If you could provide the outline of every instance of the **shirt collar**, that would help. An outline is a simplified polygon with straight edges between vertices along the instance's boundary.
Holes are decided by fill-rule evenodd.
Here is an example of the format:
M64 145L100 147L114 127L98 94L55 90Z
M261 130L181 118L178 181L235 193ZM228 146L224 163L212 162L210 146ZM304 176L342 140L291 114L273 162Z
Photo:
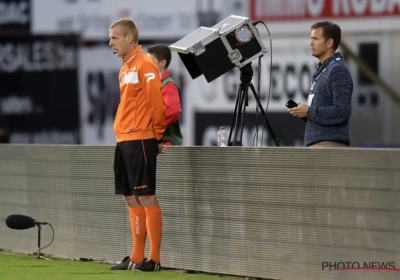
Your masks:
M122 58L123 62L126 63L130 62L132 59L136 57L136 55L142 51L142 47L143 46L139 45L134 49L127 55Z
M329 64L332 60L336 60L338 58L342 59L344 58L341 52L337 51L338 52L335 52L332 56L328 58L324 61L319 63L318 67L320 67L325 64Z
M170 76L170 75L169 71L165 71L161 76L161 79L164 80L166 78Z

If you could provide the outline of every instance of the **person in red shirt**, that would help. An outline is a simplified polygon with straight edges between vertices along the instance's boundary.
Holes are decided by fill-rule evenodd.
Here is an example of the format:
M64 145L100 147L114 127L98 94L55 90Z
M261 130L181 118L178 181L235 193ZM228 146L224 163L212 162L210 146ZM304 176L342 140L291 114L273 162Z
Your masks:
M177 85L172 78L170 73L168 70L171 60L171 51L167 46L163 45L156 45L148 48L148 55L157 65L159 69L161 75L162 85L162 94L166 104L166 111L165 113L166 117L165 124L166 128L163 139L163 146L182 145L182 136L180 126L180 116L182 111L181 107L180 94L179 89Z

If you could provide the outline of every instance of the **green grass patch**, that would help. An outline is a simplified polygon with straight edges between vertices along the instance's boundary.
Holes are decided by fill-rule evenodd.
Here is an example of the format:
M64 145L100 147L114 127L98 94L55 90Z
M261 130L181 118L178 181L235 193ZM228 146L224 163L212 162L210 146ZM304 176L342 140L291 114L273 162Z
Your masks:
M17 254L0 253L0 279L9 280L72 280L129 280L141 279L150 280L195 280L234 279L216 276L212 276L196 274L189 274L178 272L169 271L153 272L117 271L113 271L109 270L109 264L103 264L92 262L86 262L67 260L47 260L37 259L33 256Z

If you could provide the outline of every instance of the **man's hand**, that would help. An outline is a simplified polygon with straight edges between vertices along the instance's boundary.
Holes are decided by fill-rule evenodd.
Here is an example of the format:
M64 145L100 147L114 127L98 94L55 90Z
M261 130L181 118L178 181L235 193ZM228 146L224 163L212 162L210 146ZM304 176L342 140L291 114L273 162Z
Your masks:
M307 117L308 113L309 106L305 104L299 103L298 102L298 106L288 110L290 114L296 117L303 118Z
M165 148L164 148L162 143L161 143L159 144L158 145L159 153L165 153Z

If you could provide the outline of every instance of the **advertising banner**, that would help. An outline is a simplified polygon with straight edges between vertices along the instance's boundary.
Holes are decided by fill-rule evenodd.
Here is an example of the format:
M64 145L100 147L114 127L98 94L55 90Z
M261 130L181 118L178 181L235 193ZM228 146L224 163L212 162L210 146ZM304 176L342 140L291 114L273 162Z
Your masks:
M291 21L308 20L327 19L332 18L336 20L341 19L355 19L377 17L395 17L400 15L400 1L396 0L250 0L250 17L252 20L275 21Z
M110 25L115 21L122 18L130 18L134 20L140 31L140 40L146 40L152 39L159 40L178 40L196 29L201 25L208 26L212 26L222 19L221 11L225 1L211 0L192 0L188 1L176 0L161 1L159 0L89 0L32 0L32 8L34 19L32 26L32 33L37 34L42 34L66 32L75 32L80 34L84 40L107 40Z
M0 77L1 81L0 102L0 114L3 120L3 125L9 133L9 143L40 143L63 144L79 144L79 117L77 59L77 49L78 41L75 36L18 36L6 37L2 36L0 40Z
M81 135L82 144L115 144L115 137L113 133L113 124L114 118L118 105L120 96L118 74L119 76L119 70L122 65L122 61L115 56L110 48L106 47L95 47L91 48L84 48L80 50L79 57L79 88Z
M31 16L31 4L30 0L0 0L0 34L22 33L26 33L26 34L30 32Z

